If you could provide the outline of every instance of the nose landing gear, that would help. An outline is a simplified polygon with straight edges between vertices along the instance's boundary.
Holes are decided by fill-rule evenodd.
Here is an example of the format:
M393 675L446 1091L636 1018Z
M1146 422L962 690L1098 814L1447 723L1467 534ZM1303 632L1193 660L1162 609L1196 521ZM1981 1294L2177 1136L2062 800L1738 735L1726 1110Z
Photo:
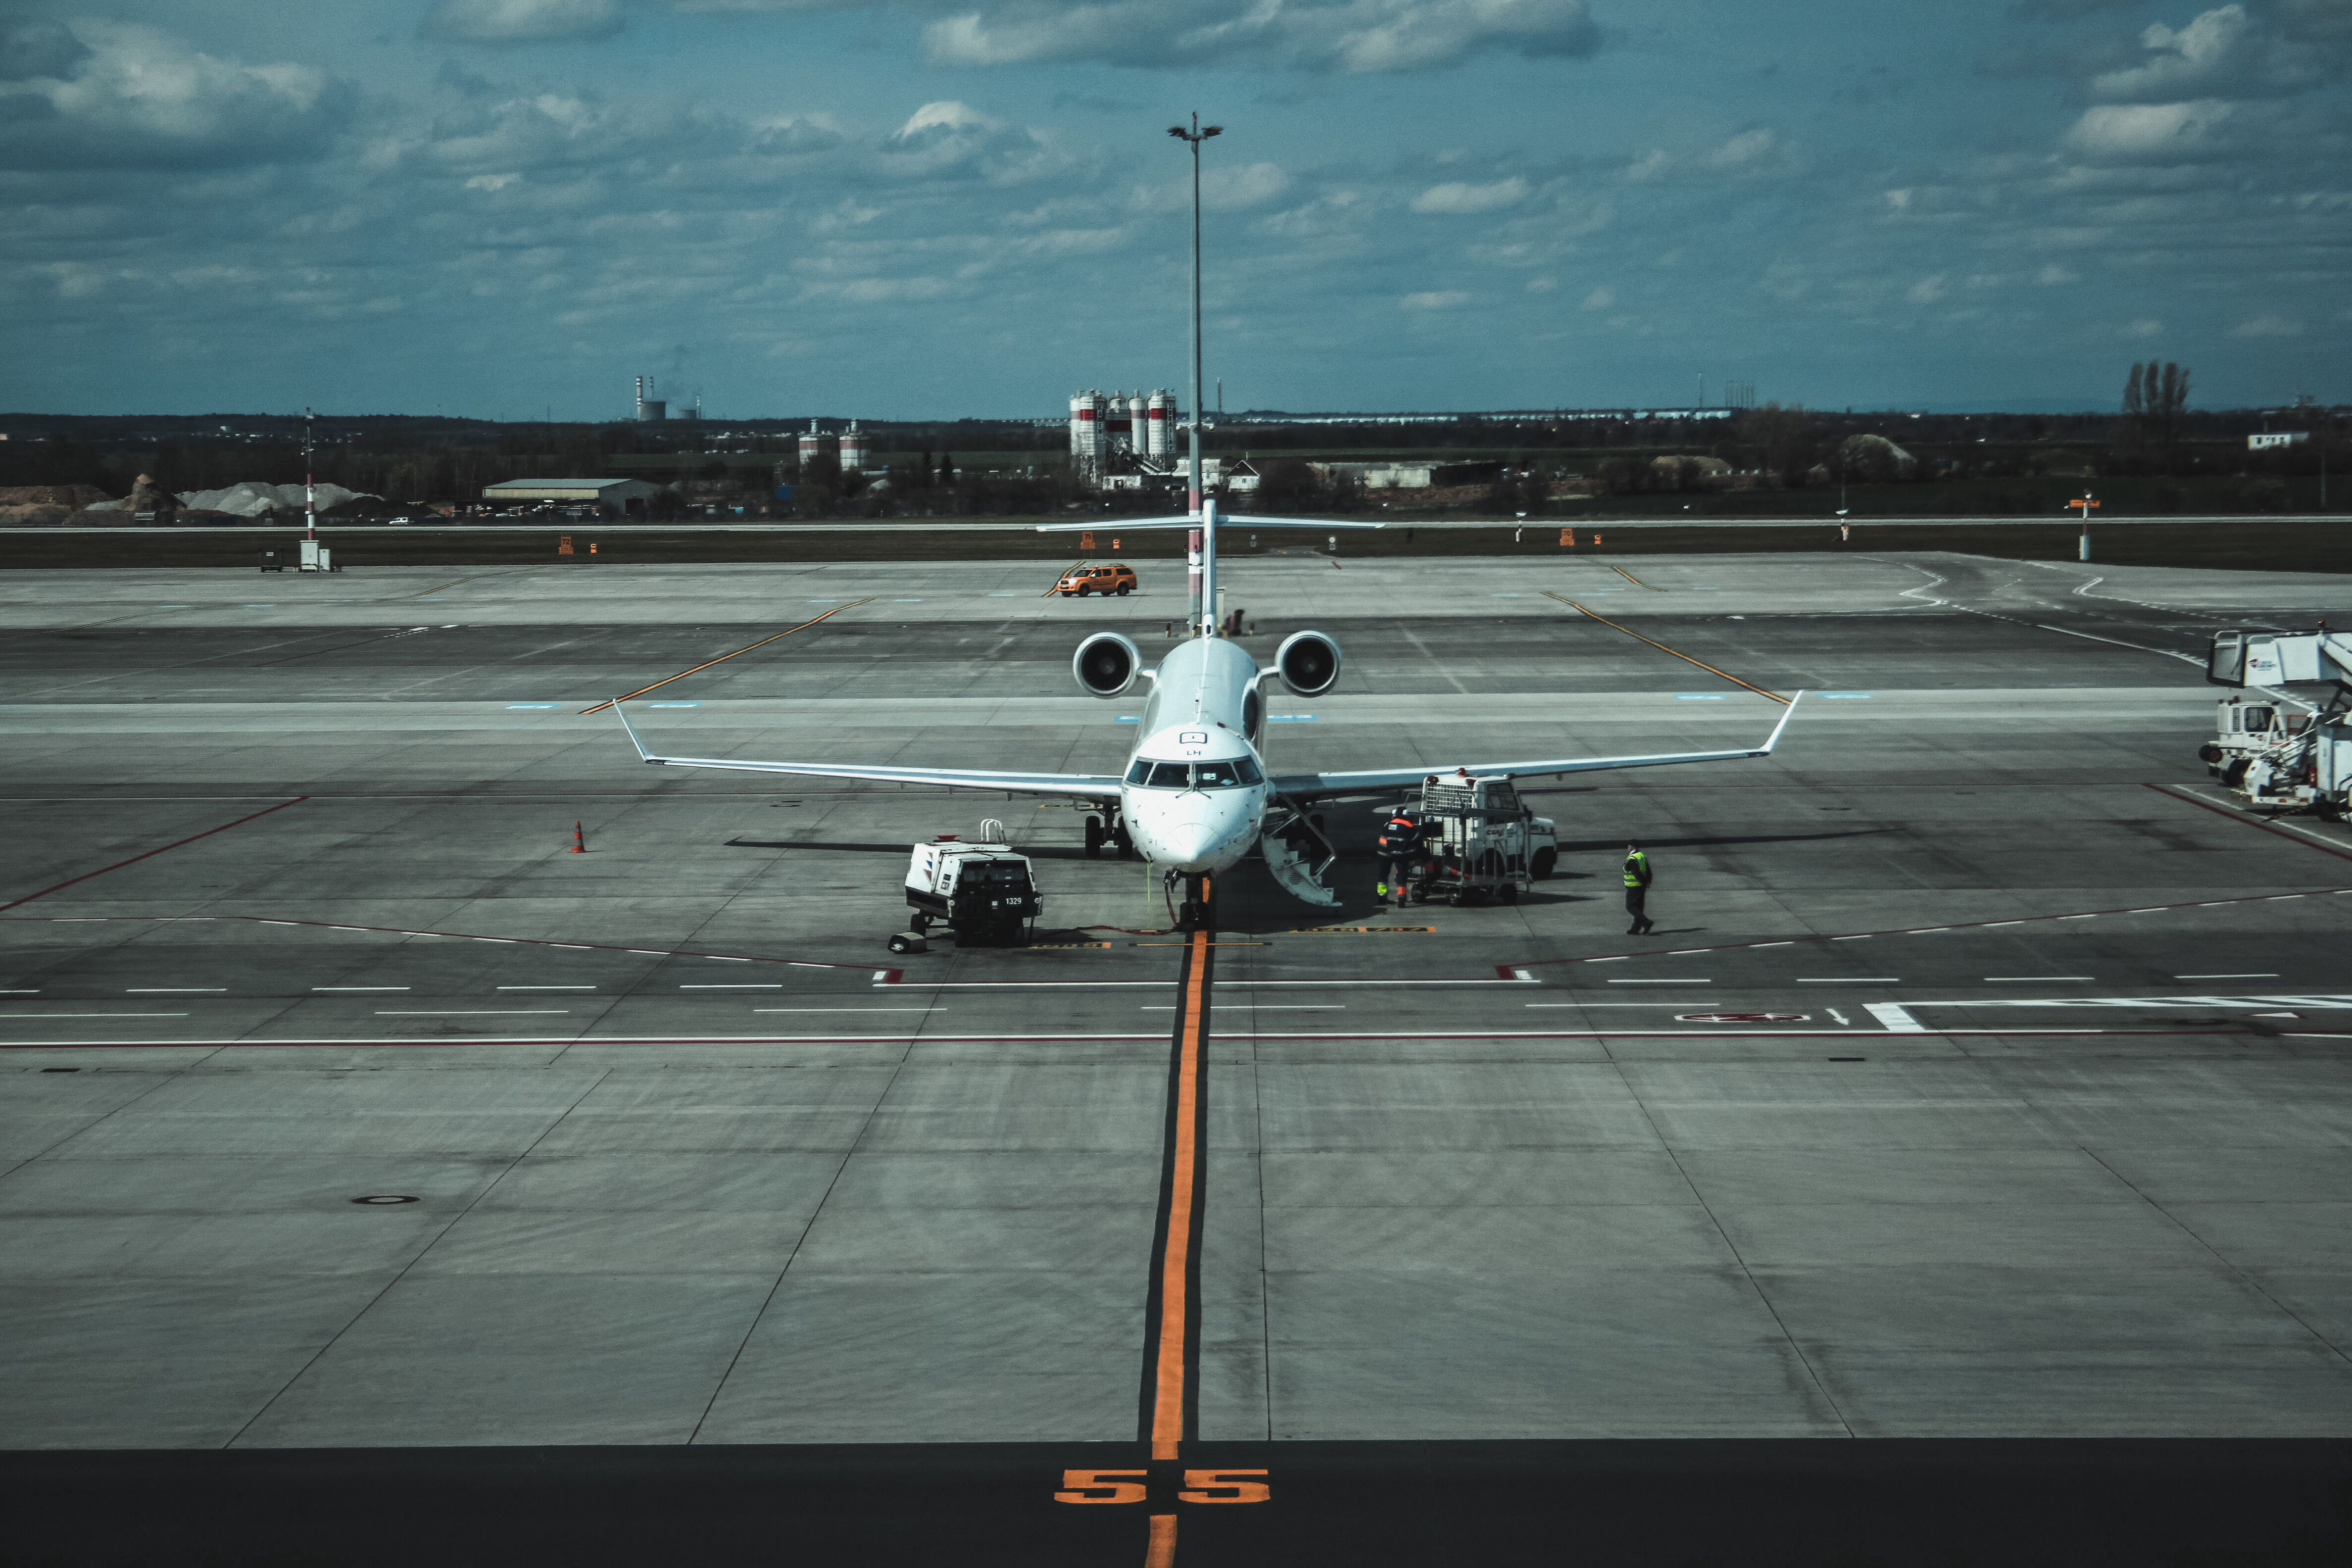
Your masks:
M1173 912L1174 929L1181 931L1214 931L1210 879L1205 874L1172 872L1163 873ZM1184 895L1181 903L1174 902L1175 890L1181 880Z

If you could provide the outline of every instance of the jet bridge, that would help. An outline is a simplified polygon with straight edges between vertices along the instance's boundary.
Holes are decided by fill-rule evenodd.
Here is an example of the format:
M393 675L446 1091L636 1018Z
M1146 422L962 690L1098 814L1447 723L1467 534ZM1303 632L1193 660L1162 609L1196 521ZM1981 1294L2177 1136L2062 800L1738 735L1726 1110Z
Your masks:
M2352 639L2322 626L2308 634L2230 629L2214 634L2209 651L2206 679L2213 684L2259 691L2269 702L2230 697L2218 705L2216 738L2200 748L2200 756L2225 785L2252 805L2281 812L2309 810L2327 819L2341 818L2352 806L2352 716L2346 710L2352 695ZM2284 689L2328 686L2316 703Z

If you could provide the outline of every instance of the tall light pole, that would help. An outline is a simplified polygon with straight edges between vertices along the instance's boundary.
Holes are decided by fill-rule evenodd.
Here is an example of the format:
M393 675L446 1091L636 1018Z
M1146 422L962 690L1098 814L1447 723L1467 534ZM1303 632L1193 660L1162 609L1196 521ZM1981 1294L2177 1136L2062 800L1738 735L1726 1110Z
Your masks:
M305 438L306 541L315 544L315 491L312 458L312 437L313 411L306 405L305 414Z
M1196 110L1192 116L1190 129L1182 125L1169 127L1169 134L1188 143L1192 156L1192 353L1189 489L1190 510L1198 515L1203 501L1201 437L1203 406L1202 361L1201 143L1222 133L1222 126L1201 127Z

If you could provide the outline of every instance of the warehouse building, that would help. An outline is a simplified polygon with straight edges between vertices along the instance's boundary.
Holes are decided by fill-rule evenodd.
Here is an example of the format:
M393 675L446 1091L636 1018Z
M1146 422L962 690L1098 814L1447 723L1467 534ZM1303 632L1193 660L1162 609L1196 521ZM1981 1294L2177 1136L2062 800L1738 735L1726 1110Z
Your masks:
M487 486L482 492L483 500L495 505L520 506L544 502L571 505L590 504L616 516L644 510L652 498L661 493L663 488L639 479L610 478L554 478L551 479L518 479Z

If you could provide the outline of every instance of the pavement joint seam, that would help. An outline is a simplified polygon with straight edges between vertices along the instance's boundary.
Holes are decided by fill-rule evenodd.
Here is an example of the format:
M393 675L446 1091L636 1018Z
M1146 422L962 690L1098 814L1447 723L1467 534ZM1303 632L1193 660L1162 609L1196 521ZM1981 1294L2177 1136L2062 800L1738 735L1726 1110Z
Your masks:
M233 1447L354 1328L401 1283L424 1258L525 1159L613 1073L612 1068L602 1069L561 1112L551 1118L526 1147L517 1152L457 1213L435 1231L373 1295L361 1307L284 1382L221 1447Z

